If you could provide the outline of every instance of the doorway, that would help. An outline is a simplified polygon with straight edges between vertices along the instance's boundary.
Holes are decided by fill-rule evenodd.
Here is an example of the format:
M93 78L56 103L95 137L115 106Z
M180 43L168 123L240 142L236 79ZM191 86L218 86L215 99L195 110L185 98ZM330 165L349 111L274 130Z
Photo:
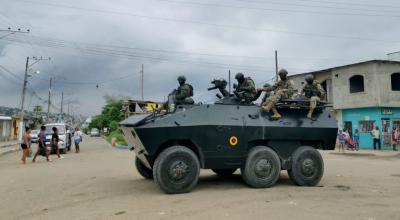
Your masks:
M388 118L382 118L382 142L383 146L391 146L391 140L390 123L390 119Z

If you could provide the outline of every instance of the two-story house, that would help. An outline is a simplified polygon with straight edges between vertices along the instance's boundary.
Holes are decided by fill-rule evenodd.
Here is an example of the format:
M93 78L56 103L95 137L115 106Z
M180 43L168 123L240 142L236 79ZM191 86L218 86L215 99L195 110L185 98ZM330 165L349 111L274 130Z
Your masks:
M348 129L352 134L357 128L360 133L360 148L372 148L373 145L370 131L376 126L380 127L382 146L390 146L390 133L393 126L400 127L400 61L378 60L371 60L369 61L361 62L317 71L299 74L290 76L298 89L302 88L305 82L304 78L308 74L314 75L315 79L319 81L327 92L327 101L333 104L333 109L336 114L339 128L344 129Z

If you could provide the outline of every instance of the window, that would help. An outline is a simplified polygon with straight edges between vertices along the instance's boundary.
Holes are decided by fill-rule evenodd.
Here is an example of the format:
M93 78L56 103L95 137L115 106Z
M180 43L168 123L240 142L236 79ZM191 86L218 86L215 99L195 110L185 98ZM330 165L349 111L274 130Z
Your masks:
M359 132L369 132L373 130L375 122L374 120L362 120L364 121L359 121Z
M400 91L400 73L393 73L391 76L391 85L392 91Z
M354 75L349 79L350 89L350 93L353 93L364 92L364 77L360 75Z

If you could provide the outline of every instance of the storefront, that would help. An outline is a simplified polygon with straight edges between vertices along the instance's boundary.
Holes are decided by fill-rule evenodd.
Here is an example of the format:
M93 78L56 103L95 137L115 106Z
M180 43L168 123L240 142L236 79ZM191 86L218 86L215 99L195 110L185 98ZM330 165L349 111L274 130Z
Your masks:
M375 126L378 126L381 133L381 141L382 149L390 149L391 137L391 133L393 126L400 127L400 108L382 107L374 107L372 108L366 108L344 109L342 111L342 121L343 129L349 130L351 134L354 134L355 129L358 129L360 133L360 148L365 149L373 149L373 141L370 132Z

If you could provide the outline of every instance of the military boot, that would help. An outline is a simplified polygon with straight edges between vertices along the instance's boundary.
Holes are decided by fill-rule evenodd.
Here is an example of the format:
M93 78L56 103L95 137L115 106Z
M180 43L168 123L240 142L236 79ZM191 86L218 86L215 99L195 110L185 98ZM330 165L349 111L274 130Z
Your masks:
M264 104L263 103L262 108L265 112L269 112L273 107L273 103L270 101L266 104Z
M274 114L270 117L275 120L279 120L281 117L281 116L275 107L273 107L272 110Z

